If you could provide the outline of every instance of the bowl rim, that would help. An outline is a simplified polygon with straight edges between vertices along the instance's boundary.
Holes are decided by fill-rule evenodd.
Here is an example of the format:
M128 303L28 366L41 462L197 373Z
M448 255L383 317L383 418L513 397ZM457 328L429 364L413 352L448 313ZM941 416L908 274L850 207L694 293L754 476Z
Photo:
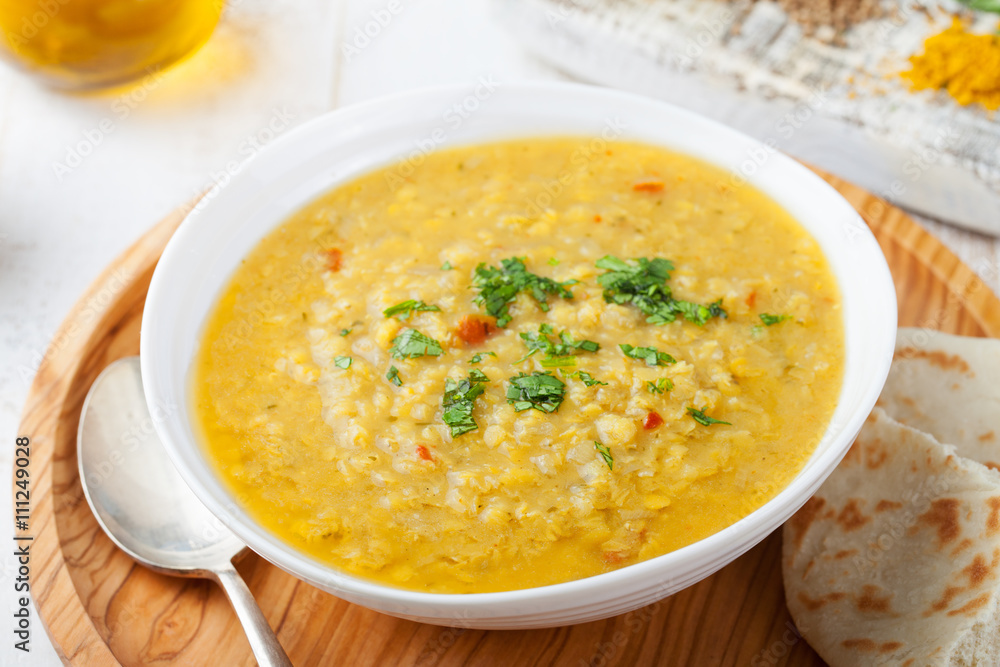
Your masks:
M580 606L581 594L589 594L592 600L605 600L625 583L645 579L651 583L661 582L670 569L695 570L713 554L739 544L739 551L726 564L759 543L810 498L845 455L877 399L889 370L896 333L896 297L888 266L873 235L857 213L833 188L798 162L759 141L686 109L631 93L582 84L555 82L518 82L501 84L505 95L584 97L594 96L626 105L654 106L663 113L727 138L768 151L777 169L794 172L801 181L826 190L850 210L861 254L867 254L872 275L871 297L891 311L873 344L881 347L875 366L866 369L872 379L855 401L868 409L854 411L842 424L829 423L824 441L837 426L833 441L822 452L817 449L792 481L752 513L715 533L682 548L616 570L566 582L514 590L479 593L432 593L400 588L348 574L295 549L254 521L226 490L226 503L205 483L205 476L216 476L198 444L179 436L171 417L155 421L155 427L175 467L202 502L258 554L298 578L353 601L370 600L418 611L433 610L434 616L450 617L473 608L497 608L515 616L517 603L529 603L542 597L563 610L569 602ZM167 245L152 278L142 319L140 353L144 392L151 406L170 404L168 388L174 385L155 361L166 334L158 320L160 305L170 293L172 273L185 269L184 254L229 189L227 183L217 183L207 193L203 202L188 214ZM366 118L389 108L399 108L443 97L457 97L469 90L466 84L427 87L397 93L325 113L298 126L264 148L231 178L248 184L262 165L302 138L348 126L362 133ZM671 589L668 584L661 598L715 572L720 566L694 575L694 579ZM841 277L820 240L816 239L841 287ZM844 310L845 374L848 359L846 314ZM442 145L441 149L470 143L454 142ZM696 155L723 170L726 166ZM843 401L846 377L837 404ZM480 143L495 141L494 137L484 137ZM501 617L488 613L479 616Z

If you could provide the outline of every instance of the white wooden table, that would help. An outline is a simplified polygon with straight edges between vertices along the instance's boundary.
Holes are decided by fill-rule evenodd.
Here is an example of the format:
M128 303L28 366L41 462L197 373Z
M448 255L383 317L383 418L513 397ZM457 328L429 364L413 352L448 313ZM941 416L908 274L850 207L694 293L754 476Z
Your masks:
M471 82L488 75L501 82L523 79L565 79L563 75L527 57L510 34L495 21L488 0L396 0L401 8L366 44L356 34L390 0L234 0L210 43L189 61L129 92L112 95L68 96L45 89L27 77L6 67L0 68L0 357L0 475L9 480L14 442L20 414L33 374L66 312L101 269L160 218L207 187L234 160L244 160L269 139L269 128L278 134L325 111L393 92L437 83ZM8 625L1 624L0 665L59 665L38 618L33 618L30 655L12 648L15 560L8 549L0 561L0 612ZM998 290L1000 246L995 240L927 222L928 227ZM11 517L10 492L0 493L2 516ZM345 54L344 45L358 46L358 53Z

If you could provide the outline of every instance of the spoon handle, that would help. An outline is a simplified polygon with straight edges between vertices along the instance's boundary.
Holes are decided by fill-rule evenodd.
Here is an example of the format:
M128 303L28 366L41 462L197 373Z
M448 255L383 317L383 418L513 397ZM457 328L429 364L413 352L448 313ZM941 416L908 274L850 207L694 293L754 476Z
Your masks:
M234 567L230 563L229 567L214 571L215 578L226 593L243 627L255 657L260 667L293 667L286 654L244 581Z

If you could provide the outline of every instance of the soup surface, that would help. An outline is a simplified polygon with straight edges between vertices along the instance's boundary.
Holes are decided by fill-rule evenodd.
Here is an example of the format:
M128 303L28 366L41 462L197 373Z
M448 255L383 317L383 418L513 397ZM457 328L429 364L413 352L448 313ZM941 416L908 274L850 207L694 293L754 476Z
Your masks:
M841 383L844 353L839 291L818 245L782 208L749 186L734 187L727 173L688 157L645 145L567 138L522 140L443 151L366 175L319 198L272 231L241 264L210 315L192 375L194 409L208 454L228 486L253 517L296 548L347 573L414 590L445 593L511 590L587 577L672 551L718 531L754 511L789 483L813 452L830 420Z

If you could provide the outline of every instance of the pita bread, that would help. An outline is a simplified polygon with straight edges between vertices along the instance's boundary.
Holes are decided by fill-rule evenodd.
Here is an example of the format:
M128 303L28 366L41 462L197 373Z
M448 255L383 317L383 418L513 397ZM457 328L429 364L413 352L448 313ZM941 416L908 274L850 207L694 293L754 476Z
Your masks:
M927 432L940 442L955 445L959 454L1000 470L1000 340L955 336L931 330L902 328L898 333L893 363L885 386L877 404L892 418L911 427Z
M881 664L909 667L1000 664L1000 595L1000 474L976 462L957 456L953 446L941 444L932 437L900 424L876 408L844 460L816 494L784 527L783 572L788 607L802 635L832 667Z

